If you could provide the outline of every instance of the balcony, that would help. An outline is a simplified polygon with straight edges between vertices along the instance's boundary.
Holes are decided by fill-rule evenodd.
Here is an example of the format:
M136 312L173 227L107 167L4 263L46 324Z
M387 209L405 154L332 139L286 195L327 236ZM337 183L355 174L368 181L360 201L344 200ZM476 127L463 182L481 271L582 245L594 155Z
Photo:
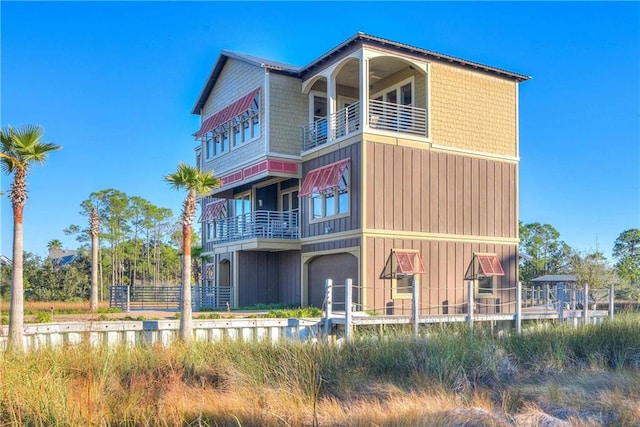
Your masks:
M270 211L260 210L238 216L219 219L214 221L215 227L215 236L209 243L215 245L244 240L259 239L270 239L293 240L299 239L299 214L298 210L286 211Z
M369 127L372 129L402 133L427 137L427 109L370 99L369 104ZM356 102L340 110L326 118L319 119L303 128L303 152L354 133L361 129L360 116L360 103Z

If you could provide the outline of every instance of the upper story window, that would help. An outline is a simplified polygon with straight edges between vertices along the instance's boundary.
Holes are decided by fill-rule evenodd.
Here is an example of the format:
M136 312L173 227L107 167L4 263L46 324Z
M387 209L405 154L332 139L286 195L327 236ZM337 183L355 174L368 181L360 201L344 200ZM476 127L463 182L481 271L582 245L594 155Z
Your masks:
M241 98L204 120L199 131L196 133L196 137L201 139L205 153L205 158L209 160L216 156L227 152L234 147L260 136L259 108L260 102L258 87Z
M308 173L303 183L302 188L299 193L299 197L309 195L310 221L316 221L338 216L349 214L350 196L349 165L350 158L312 170Z
M392 104L397 104L407 106L413 105L414 95L414 81L413 76L404 80L395 85L389 87L373 95L372 98L377 101L381 101Z

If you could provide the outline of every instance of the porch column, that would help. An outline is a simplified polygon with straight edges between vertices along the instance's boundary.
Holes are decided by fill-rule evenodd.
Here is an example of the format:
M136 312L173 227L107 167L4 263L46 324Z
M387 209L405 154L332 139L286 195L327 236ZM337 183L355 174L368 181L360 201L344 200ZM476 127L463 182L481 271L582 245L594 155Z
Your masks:
M369 127L369 113L368 115L369 107L369 59L363 55L360 59L359 65L360 77L360 85L359 96L361 108L360 109L360 122L362 125L363 129Z
M328 134L328 139L333 141L336 137L336 118L337 96L336 79L333 75L329 74L327 77L327 108Z

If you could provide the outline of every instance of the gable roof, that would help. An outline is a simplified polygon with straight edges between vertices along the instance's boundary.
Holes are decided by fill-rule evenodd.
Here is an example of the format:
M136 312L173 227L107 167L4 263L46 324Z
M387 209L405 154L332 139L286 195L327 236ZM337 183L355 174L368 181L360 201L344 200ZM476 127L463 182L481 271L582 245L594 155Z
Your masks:
M359 32L358 33L310 63L303 67L299 67L250 55L230 51L222 50L192 110L192 114L200 114L201 110L210 94L228 59L231 58L242 61L255 66L295 77L302 78L320 67L327 62L338 56L344 51L358 44L364 44L378 47L404 54L418 55L428 60L436 59L495 74L521 82L531 79L532 77L451 56L374 36Z
M254 66L294 76L298 75L300 68L295 66L276 61L269 60L255 56L224 50L222 50L207 79L207 81L192 109L192 114L199 114L219 77L228 59L230 58L244 62Z

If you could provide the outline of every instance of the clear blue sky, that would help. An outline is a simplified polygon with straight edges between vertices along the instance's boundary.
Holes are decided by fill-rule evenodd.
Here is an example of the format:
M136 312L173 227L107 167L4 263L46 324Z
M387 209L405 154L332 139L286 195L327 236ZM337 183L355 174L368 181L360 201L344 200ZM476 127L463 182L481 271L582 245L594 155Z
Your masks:
M71 224L86 225L86 218L79 215L80 203L95 191L114 188L179 213L184 194L170 189L161 177L174 171L179 161L194 163L192 133L199 128L199 118L189 113L221 49L225 49L304 66L359 31L534 77L520 86L520 220L552 224L571 247L584 251L598 248L608 256L617 236L624 230L640 226L640 2L520 2L406 2L255 2L0 2L1 21L1 125L41 124L46 132L46 139L64 147L51 155L45 165L32 167L28 181L30 197L25 208L24 250L45 256L48 241L59 238L69 250L78 247L75 239L62 233ZM8 193L10 178L2 175L2 254L11 257L12 218Z

